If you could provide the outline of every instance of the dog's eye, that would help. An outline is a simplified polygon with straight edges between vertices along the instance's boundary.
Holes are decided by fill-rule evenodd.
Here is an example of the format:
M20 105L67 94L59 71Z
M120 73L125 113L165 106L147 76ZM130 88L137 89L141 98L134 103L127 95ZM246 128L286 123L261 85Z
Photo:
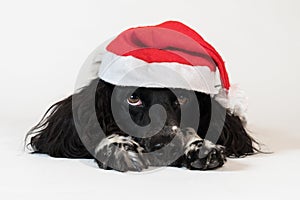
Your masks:
M141 106L142 104L142 102L139 97L135 96L136 95L132 95L127 99L127 103L133 106Z
M177 99L178 100L174 103L177 105L183 105L187 103L188 102L188 98L183 96L179 96Z

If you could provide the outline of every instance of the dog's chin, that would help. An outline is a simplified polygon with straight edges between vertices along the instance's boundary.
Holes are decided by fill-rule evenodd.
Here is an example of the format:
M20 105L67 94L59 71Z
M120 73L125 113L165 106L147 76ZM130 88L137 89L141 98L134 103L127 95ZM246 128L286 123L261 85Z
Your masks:
M162 148L172 142L172 141L176 135L177 134L178 134L180 129L176 126L165 126L160 130L153 130L144 135L142 136L144 137L136 137L137 140L139 140L140 144L144 147L147 152L151 152Z

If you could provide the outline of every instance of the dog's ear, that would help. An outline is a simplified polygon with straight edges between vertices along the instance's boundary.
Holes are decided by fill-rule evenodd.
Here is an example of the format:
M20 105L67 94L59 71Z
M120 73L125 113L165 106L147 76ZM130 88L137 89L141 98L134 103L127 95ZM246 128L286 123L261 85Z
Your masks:
M51 156L56 157L81 158L91 158L92 156L83 144L82 139L78 134L78 130L86 132L88 137L93 135L93 126L100 124L105 128L107 128L105 124L107 120L103 108L108 109L108 104L103 96L107 96L107 93L111 90L106 83L98 79L95 79L87 86L81 89L79 92L74 94L63 100L56 103L49 108L40 122L30 130L26 137L26 141L30 140L27 146L31 146L34 153L45 153ZM96 108L96 117L90 117L94 115L90 112L95 112ZM95 102L94 106L90 106L91 102ZM94 87L95 91L92 91Z
M30 139L29 145L33 148L34 153L45 153L51 156L56 157L69 157L73 158L84 157L89 157L88 153L82 144L76 130L74 123L72 112L72 101L73 95L72 95L56 103L49 108L44 116L40 122L30 130L26 137Z
M245 124L240 118L241 117L236 116L228 111L226 111L226 114L224 126L222 130L222 132L218 142L226 147L226 152L227 156L232 157L240 157L253 154L259 151L255 146L255 145L259 145L257 141L256 141L250 136L245 127L244 128Z
M223 107L216 101L208 95L204 94L198 93L198 99L200 107L201 112L198 133L201 137L210 140L226 147L226 155L230 157L240 157L252 154L260 151L254 145L259 145L248 133L245 127L245 123L241 119L241 118L233 114L228 110Z

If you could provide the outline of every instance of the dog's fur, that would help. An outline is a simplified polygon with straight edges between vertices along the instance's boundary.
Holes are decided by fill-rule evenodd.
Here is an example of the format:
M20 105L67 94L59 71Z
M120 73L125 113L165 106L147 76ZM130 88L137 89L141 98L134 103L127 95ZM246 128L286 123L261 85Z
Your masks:
M114 86L100 79L93 79L89 85L67 98L52 105L38 124L30 130L27 136L30 138L29 144L33 149L35 153L44 153L54 157L77 158L95 158L100 168L113 169L121 171L140 171L150 166L160 166L165 165L203 170L216 168L222 166L226 160L226 156L239 157L254 154L257 150L254 146L255 142L245 130L243 120L226 110L209 95L195 91L200 112L197 123L198 129L194 128L188 124L184 127L180 127L181 117L181 108L178 99L170 89L152 88L139 88L134 92L143 102L143 106L129 106L129 117L124 113L129 104L117 94L113 95L114 88L122 92L128 91L129 87ZM139 137L125 133L125 129L133 133L136 127L145 127L151 123L160 125L164 126L156 134L154 129L149 131L152 135L148 137ZM158 103L166 110L166 120L159 115L150 116L150 108ZM121 108L113 116L112 102ZM210 141L214 136L214 132L218 137L218 131L220 135L215 145ZM132 120L136 126L128 125L127 120ZM190 92L183 90L177 90L189 96ZM99 134L99 127L103 130L106 136ZM190 102L187 102L184 106L188 107ZM187 120L192 122L195 118ZM169 144L170 148L164 148ZM93 112L97 113L95 118Z

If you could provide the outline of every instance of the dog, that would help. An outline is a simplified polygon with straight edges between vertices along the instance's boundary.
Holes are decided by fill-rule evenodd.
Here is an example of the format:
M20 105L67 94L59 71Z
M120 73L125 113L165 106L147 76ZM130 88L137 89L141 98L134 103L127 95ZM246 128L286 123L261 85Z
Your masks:
M31 129L27 135L29 139L28 145L32 147L34 153L43 153L54 157L71 158L90 158L95 160L101 169L112 169L123 172L130 171L141 171L153 166L164 166L183 167L193 170L207 170L219 168L226 162L226 157L241 157L254 154L258 151L255 147L256 141L246 132L244 119L219 103L215 96L208 93L184 88L177 88L142 86L118 85L108 81L101 77L97 77L90 81L88 85L66 98L52 105L38 124Z
M180 131L182 140L174 150L183 148L184 154L172 163L167 163L171 166L182 167L201 170L212 169L222 166L226 160L226 156L237 157L249 155L255 153L254 140L246 131L240 118L232 114L207 94L195 92L200 110L199 130L184 130L185 127L178 128L180 123L180 102L184 101L185 106L192 104L187 97L183 96L184 100L178 98L168 89L146 88L139 88L133 95L129 95L127 99L111 99L115 86L100 79L95 79L78 93L74 94L63 100L56 103L49 108L46 115L36 126L31 129L29 135L34 134L29 144L33 147L35 153L44 153L54 157L75 158L93 158L93 156L86 148L82 142L75 125L76 118L81 118L82 123L80 129L86 133L86 137L92 137L97 134L97 129L95 125L100 124L105 133L105 137L98 139L90 146L98 146L96 157L99 167L106 169L115 169L121 171L140 171L150 166L161 166L165 164L163 159L144 157L142 152L152 152L170 143L174 136L176 131L174 127ZM167 118L162 130L150 138L139 138L133 137L123 132L116 122L113 116L111 106L111 101L117 101L125 107L129 104L130 117L140 126L146 126L149 122L149 110L153 105L158 104L162 105L165 109L167 113ZM216 144L204 139L209 128L212 123L211 131L218 130L220 125L224 125L219 138ZM225 119L221 118L216 118L211 121L212 117L212 104L214 104L215 112L220 113L225 112ZM92 111L90 104L95 97L96 118L92 119ZM87 95L86 94L96 85L96 92L95 96ZM120 90L126 93L129 89L121 86ZM97 157L106 157L102 164ZM141 105L132 104L140 101ZM73 98L76 98L76 102L72 103ZM121 117L127 115L120 113ZM111 152L108 156L105 154Z

